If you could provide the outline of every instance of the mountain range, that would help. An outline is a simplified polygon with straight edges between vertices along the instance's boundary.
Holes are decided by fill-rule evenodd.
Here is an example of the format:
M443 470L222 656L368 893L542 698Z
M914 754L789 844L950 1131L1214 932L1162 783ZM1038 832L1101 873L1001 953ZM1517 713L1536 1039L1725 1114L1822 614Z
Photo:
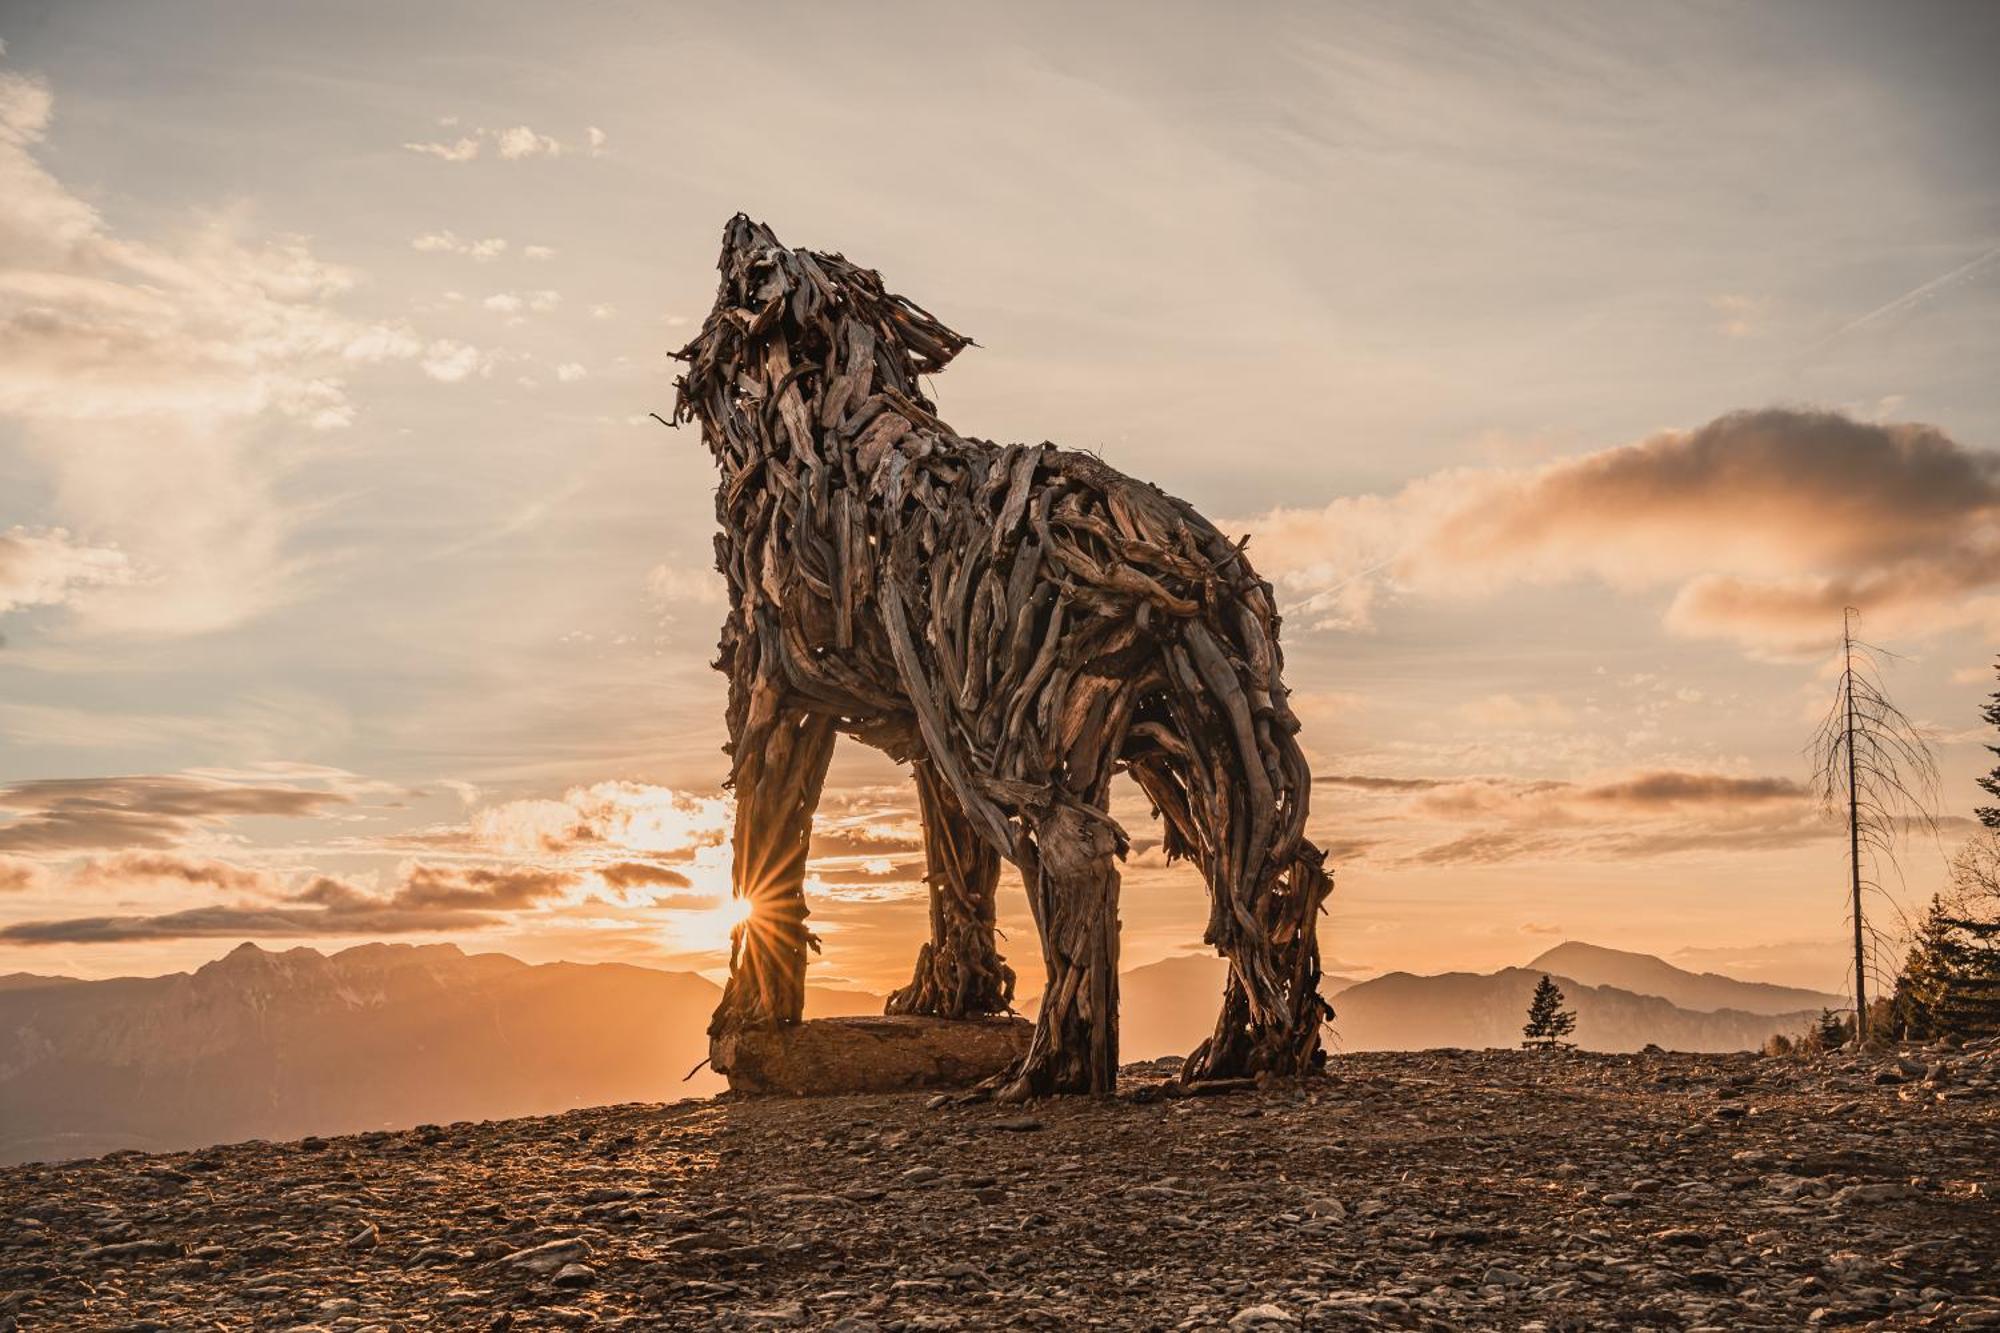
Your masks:
M250 1138L285 1138L458 1120L507 1118L617 1102L657 1102L718 1092L724 1083L705 1068L707 1018L721 994L705 977L624 964L528 963L500 954L467 954L452 945L369 944L326 955L306 947L274 952L246 944L189 974L90 981L25 974L0 975L0 1162L90 1155L120 1148L168 1149ZM1579 1018L1575 1038L1586 1050L1632 1050L1649 1043L1692 1052L1754 1048L1773 1032L1800 1030L1840 997L1678 969L1654 957L1572 942L1501 972L1324 980L1337 1013L1329 1037L1333 1050L1515 1046L1529 995L1543 972L1554 976ZM1220 958L1190 954L1140 966L1121 974L1121 1055L1130 1061L1188 1052L1212 1031L1227 966ZM881 1012L881 996L808 987L808 1017Z
M1328 1041L1334 1051L1517 1046L1529 998L1543 973L1553 976L1579 1020L1572 1039L1587 1050L1635 1051L1649 1043L1684 1052L1756 1049L1773 1033L1802 1031L1824 1007L1841 1008L1839 996L1682 970L1654 956L1567 942L1518 967L1485 974L1461 972L1422 976L1398 972L1359 982L1328 975L1321 988L1336 1010ZM1121 1056L1129 1061L1187 1052L1211 1032L1227 965L1213 956L1186 955L1143 966L1121 974Z
M433 1122L533 1115L581 1106L709 1095L725 1085L707 1069L686 1077L707 1056L706 1021L721 992L702 976L620 964L526 963L501 954L468 955L452 945L370 944L327 955L305 947L273 953L247 944L189 974L90 981L17 975L0 977L0 1162L88 1155L130 1146L154 1150L252 1138L286 1138ZM809 1014L880 1012L879 996L811 989Z

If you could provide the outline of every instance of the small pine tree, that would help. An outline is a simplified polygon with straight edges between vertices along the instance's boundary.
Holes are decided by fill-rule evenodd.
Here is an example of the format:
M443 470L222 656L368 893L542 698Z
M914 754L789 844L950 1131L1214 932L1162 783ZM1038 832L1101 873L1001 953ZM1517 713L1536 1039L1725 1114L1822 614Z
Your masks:
M1574 1030L1576 1019L1574 1012L1562 1009L1565 996L1546 973L1538 982L1528 1010L1528 1021L1523 1028L1523 1047L1552 1048L1571 1044L1562 1040Z
M1840 1014L1830 1009L1823 1008L1815 1030L1811 1035L1811 1043L1819 1051L1832 1051L1846 1045L1850 1035L1848 1020Z

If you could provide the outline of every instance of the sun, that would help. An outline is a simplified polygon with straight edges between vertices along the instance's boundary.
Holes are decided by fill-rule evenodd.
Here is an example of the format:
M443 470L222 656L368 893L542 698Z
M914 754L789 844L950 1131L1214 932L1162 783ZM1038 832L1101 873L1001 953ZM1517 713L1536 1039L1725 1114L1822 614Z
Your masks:
M722 896L715 906L700 910L677 913L670 928L679 944L688 951L728 953L732 929L750 916L750 904L748 900L732 896Z

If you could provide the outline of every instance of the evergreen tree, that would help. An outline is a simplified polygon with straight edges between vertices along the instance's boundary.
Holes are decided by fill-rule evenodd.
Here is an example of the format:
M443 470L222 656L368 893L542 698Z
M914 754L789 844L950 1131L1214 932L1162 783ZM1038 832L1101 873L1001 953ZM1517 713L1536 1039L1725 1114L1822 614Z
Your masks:
M1941 896L1934 894L1924 917L1918 926L1896 984L1894 998L1895 1022L1904 1039L1928 1039L1944 1034L1942 1019L1953 974L1951 931Z
M2000 729L2000 692L1989 696L1989 702L1981 709L1981 717L1990 726ZM1991 796L2000 799L2000 765L1996 765L1988 774L1978 779L1978 785ZM1982 824L1989 829L2000 830L2000 807L1980 807L1974 811ZM2000 745L1987 745L1989 751L2000 758ZM1996 674L2000 674L2000 662L1996 662Z
M1950 887L1935 903L1917 943L1927 947L1919 971L1936 975L1931 1034L1968 1038L2000 1032L2000 838L1989 833L1970 839L1953 860Z
M1823 1009L1812 1037L1818 1049L1822 1051L1835 1050L1845 1045L1850 1035L1848 1021L1838 1013L1830 1009Z
M1552 1047L1569 1044L1561 1041L1573 1031L1576 1021L1575 1012L1562 1009L1565 996L1546 973L1541 978L1532 997L1528 1012L1528 1020L1523 1029L1524 1036L1523 1047Z
M2000 807L1987 806L1975 810L1986 831L1968 840L1952 860L1948 890L1934 897L1915 934L1896 988L1896 1018L1907 1038L1974 1037L2000 1032ZM2000 730L2000 693L1995 693L1981 710L1983 721ZM2000 799L2000 764L1977 780L1987 794ZM2000 745L1988 745L1989 752L2000 757Z

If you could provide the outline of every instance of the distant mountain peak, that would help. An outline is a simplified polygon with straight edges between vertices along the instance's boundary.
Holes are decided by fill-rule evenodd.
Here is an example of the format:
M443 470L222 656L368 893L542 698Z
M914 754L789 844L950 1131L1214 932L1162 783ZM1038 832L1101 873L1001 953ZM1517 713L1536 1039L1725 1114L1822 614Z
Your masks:
M1532 959L1525 970L1561 974L1589 986L1608 986L1634 993L1665 998L1680 1007L1702 1013L1731 1009L1763 1014L1778 1014L1839 1005L1839 997L1801 988L1741 980L1719 973L1687 971L1653 955L1578 941L1565 941Z
M195 971L197 976L235 975L269 971L285 968L297 968L325 963L326 956L309 947L301 946L282 951L267 950L246 940L221 957L201 966Z
M1633 951L1617 949L1584 941L1565 940L1536 957L1526 966L1530 968L1559 965L1564 960L1579 957L1588 957L1614 959L1671 966L1656 956Z

